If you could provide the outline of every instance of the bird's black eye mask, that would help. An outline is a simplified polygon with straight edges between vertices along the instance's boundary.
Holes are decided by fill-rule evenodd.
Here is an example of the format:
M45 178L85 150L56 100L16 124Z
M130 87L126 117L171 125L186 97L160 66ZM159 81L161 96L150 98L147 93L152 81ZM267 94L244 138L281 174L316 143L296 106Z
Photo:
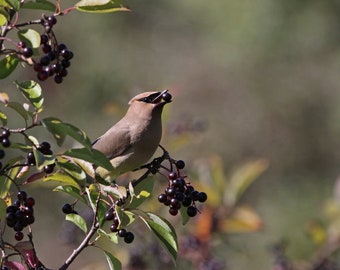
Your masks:
M161 98L161 94L162 94L161 92L158 92L154 93L146 97L140 99L138 100L146 103L156 103L160 100L158 99Z

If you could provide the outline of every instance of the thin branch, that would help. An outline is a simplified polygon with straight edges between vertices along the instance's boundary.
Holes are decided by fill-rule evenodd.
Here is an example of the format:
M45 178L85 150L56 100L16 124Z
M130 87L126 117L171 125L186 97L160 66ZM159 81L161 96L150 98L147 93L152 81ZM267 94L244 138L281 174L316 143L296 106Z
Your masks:
M100 199L100 193L96 201L96 206L94 212L93 222L91 228L84 239L81 243L72 253L62 266L58 269L61 270L66 270L81 252L87 247L88 247L91 239L97 231L99 227L99 223L97 219L98 207L98 206Z

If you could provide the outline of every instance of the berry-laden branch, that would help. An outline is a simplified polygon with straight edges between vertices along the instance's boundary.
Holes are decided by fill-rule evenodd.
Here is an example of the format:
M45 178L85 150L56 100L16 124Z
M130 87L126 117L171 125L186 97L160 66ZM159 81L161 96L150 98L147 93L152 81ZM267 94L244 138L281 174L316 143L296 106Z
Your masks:
M59 269L60 270L66 270L76 258L83 250L84 249L89 246L89 243L91 239L95 234L99 228L99 224L97 216L98 214L98 205L100 201L100 194L98 194L98 195L95 206L92 224L90 229L86 236L80 244L72 253L68 259L65 262ZM89 193L89 190L85 191Z

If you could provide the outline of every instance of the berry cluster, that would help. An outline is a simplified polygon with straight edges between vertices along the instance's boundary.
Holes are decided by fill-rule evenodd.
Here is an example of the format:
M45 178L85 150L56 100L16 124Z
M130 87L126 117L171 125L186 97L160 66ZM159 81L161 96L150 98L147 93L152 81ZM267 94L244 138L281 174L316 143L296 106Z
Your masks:
M118 236L123 238L125 243L132 243L134 239L134 235L132 232L125 230L127 229L121 228L119 230L119 219L113 207L111 207L106 213L105 215L105 219L108 221L112 221L112 223L110 226L110 231L114 233L117 233Z
M78 214L74 209L74 208L71 204L67 203L65 204L64 204L62 208L62 212L65 214Z
M11 143L9 139L10 135L11 134L9 130L3 130L0 136L0 139L2 146L6 148L10 146Z
M39 151L43 154L46 155L53 155L53 153L51 149L51 145L47 142L42 142L37 149ZM29 151L27 155L27 161L28 165L35 166L36 164L36 162L33 151ZM54 162L53 164L49 164L45 166L44 167L44 172L48 174L53 172L54 169L56 164Z
M54 80L57 84L62 83L63 79L68 73L67 68L69 68L71 64L70 60L73 58L73 52L67 49L67 46L64 44L58 44L55 36L52 30L53 26L57 23L56 17L52 15L48 17L44 17L41 22L45 29L45 33L41 35L40 42L41 49L43 53L39 61L35 61L34 69L37 73L37 77L40 81L44 81L50 77L54 75ZM33 53L32 49L28 48L25 45L23 48L21 41L21 46L18 44L21 49L21 53L26 57L31 57Z
M184 178L179 175L175 172L170 172L168 176L169 183L164 192L158 196L158 201L163 204L170 207L168 212L172 215L177 215L182 206L187 207L186 212L189 217L193 217L197 215L198 211L196 206L196 202L200 202L202 203L207 200L207 196L205 192L200 192L194 189L194 188L191 184L186 182ZM184 168L185 164L183 161L179 160L175 164L178 170Z
M6 212L6 222L8 226L13 228L15 232L15 238L18 242L23 239L24 235L22 231L26 226L30 225L35 222L33 207L35 204L35 200L31 197L27 197L27 193L24 191L19 191L17 195L17 200L11 205L7 207Z

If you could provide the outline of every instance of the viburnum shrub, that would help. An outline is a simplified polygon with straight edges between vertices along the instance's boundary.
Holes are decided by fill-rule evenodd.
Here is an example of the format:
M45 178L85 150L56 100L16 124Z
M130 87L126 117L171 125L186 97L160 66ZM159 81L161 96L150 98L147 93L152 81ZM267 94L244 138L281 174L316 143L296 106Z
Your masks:
M48 269L48 262L39 261L39 250L35 250L33 240L34 228L34 221L40 217L34 215L35 199L25 192L25 187L34 181L55 181L58 185L53 190L68 194L74 201L65 203L60 209L66 216L66 220L72 222L83 231L84 237L79 245L66 260L60 263L60 269L67 269L78 255L87 247L95 246L100 238L105 237L117 245L119 237L128 244L136 241L135 236L129 225L138 220L142 220L163 245L175 261L177 255L178 245L175 230L168 220L156 214L138 209L153 192L153 184L145 180L150 176L161 174L167 181L163 193L159 194L158 201L168 207L170 215L182 214L183 224L199 213L198 205L208 200L206 193L196 190L183 172L185 161L174 159L164 147L160 146L163 154L141 167L145 172L140 178L129 182L126 186L114 183L110 184L95 177L84 164L88 163L111 170L113 166L105 155L92 148L90 139L84 132L75 126L54 117L42 117L44 98L42 87L34 79L25 81L15 81L15 86L28 102L23 103L12 101L8 93L0 92L1 107L0 114L0 231L1 269ZM69 49L65 41L59 40L55 27L58 22L58 16L68 14L72 11L95 12L101 13L128 10L121 2L113 1L83 0L72 6L62 10L61 1L53 2L42 0L29 1L23 0L0 0L0 80L5 79L19 67L18 63L24 63L26 67L35 70L38 82L52 78L57 84L61 83L68 74L76 48ZM55 138L57 146L61 146L67 137L72 138L82 146L61 152L52 148L49 141L32 136L32 130L38 127L42 127ZM40 9L51 14L44 14L39 18L21 23L20 13L22 9ZM92 212L93 216L90 226L76 210L79 203L86 204ZM7 110L12 110L17 113L17 117L24 120L24 127L9 127ZM111 269L121 269L121 262L102 247ZM13 230L13 238L5 239L4 230ZM30 29L31 25L41 25L41 31ZM17 39L8 37L9 32L17 32ZM169 93L164 99L171 100Z

